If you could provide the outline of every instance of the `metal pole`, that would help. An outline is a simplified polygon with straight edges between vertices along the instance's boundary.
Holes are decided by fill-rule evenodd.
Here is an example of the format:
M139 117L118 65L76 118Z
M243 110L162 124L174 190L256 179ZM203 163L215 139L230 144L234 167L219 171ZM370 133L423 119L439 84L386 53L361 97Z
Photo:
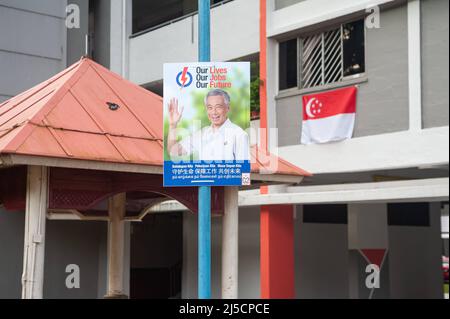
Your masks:
M198 260L199 265L198 274L198 293L199 299L207 299L211 298L211 216L210 212L211 202L211 187L200 186L199 189L199 209L198 232L199 230L198 239L198 251L199 249Z
M199 187L198 234L198 295L199 299L207 299L211 298L211 187L205 186L201 186ZM210 0L198 0L199 12L199 62L210 62Z
M210 56L210 0L199 0L198 4L199 8L199 62L210 62L211 57Z
M225 187L225 200L224 207L225 213L223 217L222 242L222 299L238 299L238 191L239 191L238 187L233 186Z

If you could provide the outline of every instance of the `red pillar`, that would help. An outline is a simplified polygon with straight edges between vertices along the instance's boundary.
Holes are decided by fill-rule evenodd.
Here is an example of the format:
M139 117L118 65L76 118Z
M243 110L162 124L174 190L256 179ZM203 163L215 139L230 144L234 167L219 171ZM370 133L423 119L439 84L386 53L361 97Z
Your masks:
M291 205L271 205L261 207L260 222L260 272L261 298L272 299L287 298L285 299L295 298L294 263L294 238L293 211L294 207ZM267 107L267 42L266 31L267 13L266 0L260 0L260 78L261 82L260 89L260 148L263 150L268 150L268 145L267 140L268 136ZM268 194L268 187L261 187L261 194Z
M261 270L261 298L270 299L286 298L285 299L295 298L294 263L294 238L293 215L293 205L273 205L271 206L262 206L260 218L261 236L260 240L261 248L260 266Z

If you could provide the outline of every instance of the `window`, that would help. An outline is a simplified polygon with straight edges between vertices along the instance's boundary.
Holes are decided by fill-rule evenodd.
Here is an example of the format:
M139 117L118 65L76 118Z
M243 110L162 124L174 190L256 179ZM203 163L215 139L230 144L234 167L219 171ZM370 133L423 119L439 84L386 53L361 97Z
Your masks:
M339 28L305 37L279 43L279 89L284 90L296 87L303 89L307 89L340 82L355 76L365 73L365 39L364 20L358 20L358 21L341 25ZM301 70L300 77L297 75L298 63L300 63ZM299 53L297 49L297 42L299 42L301 49Z
M347 205L343 204L330 204L326 205L303 205L303 223L329 224L348 224Z
M389 203L388 206L388 226L407 226L428 227L430 226L429 203Z
M296 87L298 86L297 81L297 39L293 39L279 44L279 89L283 90Z
M198 0L166 0L162 1L146 0L133 0L133 34L141 32L146 30L155 28L171 21L196 13L198 10ZM211 6L217 5L231 1L232 0L211 0Z
M365 48L364 35L364 21L362 20L356 22L345 24L339 28L326 32L308 37L302 39L302 52L301 61L302 71L301 88L309 88L339 82L346 77L360 74L365 72L365 57L364 52Z
M364 21L362 20L357 22L343 25L343 38L344 70L344 77L350 76L366 72L365 71L365 46L364 25Z

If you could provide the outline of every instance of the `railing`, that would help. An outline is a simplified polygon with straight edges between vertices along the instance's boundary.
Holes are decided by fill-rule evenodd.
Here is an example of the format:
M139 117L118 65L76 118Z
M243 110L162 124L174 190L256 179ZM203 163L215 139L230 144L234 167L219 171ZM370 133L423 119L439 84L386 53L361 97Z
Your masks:
M130 39L156 30L172 24L180 21L198 14L198 10L174 19L168 21L152 27L146 29L135 33L131 35L130 34ZM221 6L234 0L224 0L220 2L213 5L211 5L211 9Z

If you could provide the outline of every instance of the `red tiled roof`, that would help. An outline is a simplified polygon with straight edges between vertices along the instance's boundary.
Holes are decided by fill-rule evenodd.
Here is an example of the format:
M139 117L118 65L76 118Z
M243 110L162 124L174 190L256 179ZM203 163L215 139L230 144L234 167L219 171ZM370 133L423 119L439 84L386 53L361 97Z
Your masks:
M83 58L77 63L48 80L0 105L0 154L11 154L34 155L52 157L154 165L163 165L162 126L162 98L122 78L89 59ZM108 102L118 104L119 108L115 111L110 110Z
M288 175L311 176L310 173L290 163L285 160L270 153L255 145L251 147L251 171L254 173L269 174Z
M0 105L0 154L12 154L95 161L163 166L163 103L162 98L125 79L87 58L82 58L80 61L46 81ZM300 176L311 175L303 170L273 155L266 156L258 147L252 147L252 173L262 173L275 167L275 174ZM113 112L107 103L116 103L120 107Z

